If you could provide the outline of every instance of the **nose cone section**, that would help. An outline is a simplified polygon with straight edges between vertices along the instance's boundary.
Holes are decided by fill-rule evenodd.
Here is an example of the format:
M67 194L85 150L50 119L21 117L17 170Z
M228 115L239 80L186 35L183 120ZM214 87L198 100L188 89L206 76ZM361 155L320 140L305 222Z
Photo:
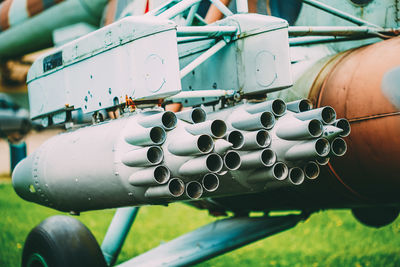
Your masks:
M40 196L40 192L39 183L34 181L32 172L33 162L33 157L32 155L18 163L14 170L12 174L12 181L13 187L16 193L22 198L28 201L39 202Z

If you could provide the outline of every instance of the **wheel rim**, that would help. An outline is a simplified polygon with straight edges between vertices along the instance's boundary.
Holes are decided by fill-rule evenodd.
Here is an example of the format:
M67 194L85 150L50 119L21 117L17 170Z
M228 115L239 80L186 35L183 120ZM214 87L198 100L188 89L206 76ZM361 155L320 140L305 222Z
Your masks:
M36 253L34 253L29 257L27 265L29 267L48 267L48 266L45 260L40 254Z

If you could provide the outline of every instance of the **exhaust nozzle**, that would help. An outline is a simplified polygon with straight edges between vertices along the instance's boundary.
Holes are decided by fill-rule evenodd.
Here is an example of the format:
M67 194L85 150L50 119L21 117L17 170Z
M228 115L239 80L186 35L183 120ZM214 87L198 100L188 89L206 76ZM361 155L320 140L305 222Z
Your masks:
M287 118L281 123L277 126L276 135L281 138L287 140L300 140L316 138L321 136L323 132L323 125L319 120L315 119L308 120L304 121L294 118Z
M201 184L199 182L195 181L191 181L186 184L186 195L191 199L198 199L202 196L203 192L203 188Z
M288 110L296 113L308 111L312 109L312 104L310 100L306 99L301 99L299 100L298 100L287 103L287 108Z
M219 138L223 137L226 133L227 127L224 121L216 119L217 120L210 120L203 122L186 126L185 129L190 133L194 135L207 134L208 134L214 138Z
M339 157L344 155L347 151L347 145L344 139L343 139L339 137L333 140L331 144L331 154Z
M190 160L186 162L181 166L179 170L179 174L183 176L192 176L201 175L209 172L213 173L221 171L223 167L223 161L221 157L217 154L213 153L207 155L198 157Z
M350 134L351 130L350 124L348 120L343 118L335 121L333 125L343 130L340 134L341 137L346 137Z
M229 151L225 154L224 159L224 163L225 167L229 170L236 170L240 168L241 164L241 158L239 154L235 151Z
M170 177L170 171L166 166L160 165L159 166L149 167L143 169L137 172L136 172L129 177L129 183L134 186L150 186L159 185L167 183Z
M319 175L320 174L320 170L319 165L315 162L310 161L310 162L307 163L304 168L305 177L308 179L312 180L316 179Z
M121 162L130 167L144 167L156 165L162 162L163 158L163 152L161 148L156 146L149 146L151 147L146 147L130 151L123 156Z
M303 120L317 119L319 120L325 124L332 124L336 119L336 114L335 110L331 107L329 106L325 106L327 107L322 107L317 109L313 109L305 112L297 113L295 115L298 119Z
M180 137L178 140L176 139L168 145L168 151L173 154L179 156L187 156L192 155L205 154L210 153L213 149L214 145L214 141L210 136L205 134L194 136L189 134L185 134L185 136Z
M171 130L176 127L177 122L177 118L175 114L174 113L170 111L165 111L167 112L160 112L155 114L142 117L142 118L137 122L144 127L149 127L158 126L162 127L166 130Z
M235 117L230 120L232 127L233 127L240 130L249 130L247 131L262 129L272 129L275 124L275 118L271 112L263 112L251 114L248 113L243 111L244 112L236 113L235 112L234 116Z
M219 186L219 178L216 174L212 173L208 173L203 176L202 181L203 188L208 192L213 192L217 190Z
M241 155L242 163L240 169L246 169L264 167L270 167L274 164L275 164L277 158L275 152L272 150L267 148L262 150L239 154Z
M182 180L178 178L173 178L165 185L150 187L146 190L145 195L145 197L153 199L164 198L174 198L182 196L185 190L185 186Z
M319 157L324 157L328 155L330 150L330 146L328 141L324 138L318 138L320 139L309 141L303 142L299 144L292 146L294 147L289 148L285 154L285 159L290 161L294 161L311 159L315 159Z
M156 126L151 128L136 127L134 131L131 131L125 135L125 141L131 145L140 146L155 145L159 145L163 144L166 138L166 133L164 129L160 127Z
M186 122L194 124L204 122L206 119L206 113L202 108L196 107L198 108L195 108L183 111L176 113L177 118Z
M284 101L280 99L276 99L272 100L266 101L260 103L254 104L247 107L246 106L246 111L252 114L266 111L271 112L272 112L274 116L279 117L285 114L286 110L286 105Z

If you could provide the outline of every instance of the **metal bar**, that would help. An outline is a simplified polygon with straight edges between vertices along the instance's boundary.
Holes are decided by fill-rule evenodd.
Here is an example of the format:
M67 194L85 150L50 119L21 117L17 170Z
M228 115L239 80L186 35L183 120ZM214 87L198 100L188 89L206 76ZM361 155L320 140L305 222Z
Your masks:
M178 27L177 28L177 36L179 37L196 36L202 35L200 36L217 37L227 35L234 35L237 31L237 27L233 26L180 26Z
M361 26L365 25L378 28L382 28L379 26L359 18L335 8L315 0L299 0L304 3L331 14L353 23Z
M197 67L200 65L228 44L224 40L220 40L220 41L206 51L186 66L180 71L180 75L181 79L183 78Z
M208 25L208 24L203 17L202 17L198 14L196 12L195 17L198 21L204 25Z
M195 17L197 11L199 7L200 3L194 5L190 8L189 13L186 20L186 24L187 26L191 26L193 22L193 20Z
M248 1L246 0L236 0L236 4L237 12L240 13L247 13L249 12L248 7Z
M364 26L289 26L289 36L293 37L306 36L358 36L362 35L369 36L375 36L379 37L379 35L386 35L387 37L399 35L399 29L395 28L390 28L378 29L374 27Z
M13 144L15 143L9 143L10 155L10 168L11 172L13 171L15 167L22 159L26 158L27 154L27 147L25 142L20 142L20 143Z
M167 100L181 99L184 98L192 98L211 97L231 96L235 94L235 90L227 90L216 89L212 90L204 90L186 91L182 91L179 93L173 96L167 98Z
M115 263L120 252L124 242L135 219L139 208L137 207L128 207L124 208L118 208L111 222L103 241L101 248L105 259L108 265L111 266Z
M202 0L184 0L180 2L166 10L156 16L166 19L171 19L187 9L200 2Z
M210 40L210 38L205 36L200 36L196 37L178 37L177 39L177 43L180 44L188 43L197 41Z
M230 16L233 15L232 11L227 8L220 0L210 0L210 2L216 6L221 12L222 14L226 16Z
M341 37L331 36L328 36L324 37L303 37L289 38L289 44L290 46L294 46L311 45L328 43L335 42L351 41L367 39L371 38L375 38L374 36L370 36L352 37Z
M289 215L287 216L250 218L246 217L235 217L216 221L179 237L167 243L161 245L118 266L119 267L146 266L190 266L217 256L264 238L294 227L298 222L304 218L303 215Z

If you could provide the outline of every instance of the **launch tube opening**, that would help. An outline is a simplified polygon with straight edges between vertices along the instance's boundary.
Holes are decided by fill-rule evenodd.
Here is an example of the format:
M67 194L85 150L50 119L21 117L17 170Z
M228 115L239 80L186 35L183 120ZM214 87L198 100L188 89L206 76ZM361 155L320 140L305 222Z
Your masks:
M330 147L329 143L326 139L322 138L321 138L317 140L315 144L315 148L316 152L320 157L324 157L328 155L329 153Z
M170 172L168 168L164 166L157 166L154 170L154 177L157 183L158 182L160 184L164 184L169 180L170 176Z
M207 174L203 177L202 184L205 190L209 192L214 192L219 186L219 180L218 176L212 173L208 173L210 174Z
M261 147L265 147L269 146L271 142L271 138L268 132L264 130L261 130L257 132L256 139L257 144Z
M323 130L323 126L321 122L319 120L313 119L312 121L311 119L308 125L308 130L311 136L314 137L318 137L322 135Z
M340 119L335 122L335 126L343 130L340 134L341 137L346 137L350 134L351 130L350 124L348 120L343 118L341 119Z
M330 159L329 157L324 157L326 158L317 158L316 161L318 164L323 166L328 164Z
M302 99L299 103L299 112L303 112L308 111L312 109L312 103L307 99Z
M347 149L347 145L343 138L337 138L332 141L332 151L334 155L338 156L342 156L346 153Z
M261 123L265 128L270 129L274 126L275 122L275 119L272 113L268 112L263 112L261 115L260 120L261 118Z
M281 116L285 114L286 110L286 104L283 100L279 99L275 99L272 104L272 112L273 112L275 116Z
M276 163L276 155L274 151L270 149L264 149L261 154L261 160L264 166L269 167Z
M157 127L153 127L150 131L150 137L151 141L155 144L160 144L164 143L166 136L165 130L160 127L156 126Z
M296 167L295 167L291 169L290 168L289 175L289 179L293 185L299 185L303 183L304 179L304 173L300 168Z
M206 119L206 114L204 110L200 108L197 108L193 109L191 116L193 123L197 123L204 122Z
M331 107L327 106L322 109L321 116L322 119L325 124L329 124L333 123L336 118L336 114L335 110Z
M177 120L176 116L173 112L169 111L165 111L167 112L164 112L161 119L163 126L167 129L172 129L176 126L177 122Z
M320 170L318 164L314 162L308 162L304 168L304 171L305 175L307 178L312 180L317 178L319 176Z
M223 166L223 162L220 156L216 154L211 154L207 157L206 161L206 165L209 171L212 172L217 172L221 171Z
M285 164L281 162L277 162L273 167L273 173L274 177L278 180L285 180L288 175L288 168Z
M206 135L202 135L198 138L197 142L197 146L200 151L204 153L210 153L213 148L214 144L213 140L210 136Z
M147 158L149 162L153 164L157 164L161 162L163 159L163 150L162 152L161 148L153 146L154 147L150 147L147 152Z
M211 125L211 131L214 136L218 138L220 138L224 136L226 132L227 128L225 123L221 120L214 120Z
M171 179L168 185L168 188L170 192L174 197L178 197L182 195L184 192L185 191L185 187L183 181L177 178L172 178L174 179Z
M241 163L241 159L239 154L237 152L233 151L228 151L224 158L224 160L225 166L230 170L236 170L240 167Z
M197 199L201 197L203 193L203 189L200 183L195 181L190 181L186 186L186 193L189 198L193 199Z
M233 131L229 133L228 138L228 140L231 144L232 142L232 148L235 149L240 149L244 144L244 138L242 133L238 131Z

